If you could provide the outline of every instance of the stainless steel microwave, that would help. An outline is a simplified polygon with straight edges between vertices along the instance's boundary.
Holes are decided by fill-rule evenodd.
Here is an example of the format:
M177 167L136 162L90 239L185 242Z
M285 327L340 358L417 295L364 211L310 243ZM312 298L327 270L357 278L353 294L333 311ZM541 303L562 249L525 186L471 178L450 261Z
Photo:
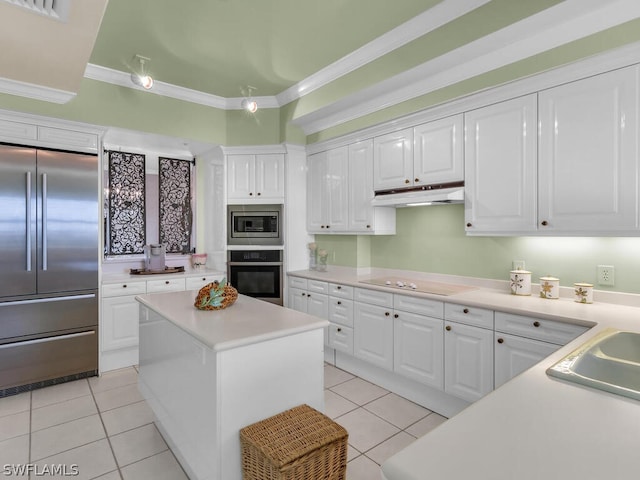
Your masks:
M229 245L283 245L282 226L282 204L265 204L263 205L227 205L228 218L227 241Z

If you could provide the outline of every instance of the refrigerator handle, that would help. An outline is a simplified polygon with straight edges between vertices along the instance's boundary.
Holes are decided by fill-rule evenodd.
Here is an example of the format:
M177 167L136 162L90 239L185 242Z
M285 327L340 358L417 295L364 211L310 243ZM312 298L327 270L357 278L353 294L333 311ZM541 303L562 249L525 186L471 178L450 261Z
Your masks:
M31 271L31 247L32 249L31 240L31 173L29 170L26 174L26 271L29 272Z
M42 270L45 271L47 270L47 248L48 250L47 241L47 174L43 172L42 177Z

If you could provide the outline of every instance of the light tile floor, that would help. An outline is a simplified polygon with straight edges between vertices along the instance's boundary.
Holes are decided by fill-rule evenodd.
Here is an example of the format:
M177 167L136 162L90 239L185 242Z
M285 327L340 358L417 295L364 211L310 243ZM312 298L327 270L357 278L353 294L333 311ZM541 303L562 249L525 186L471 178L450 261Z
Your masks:
M132 367L88 379L53 386L0 399L0 474L9 478L29 478L6 471L5 465L31 464L40 465L78 465L77 479L126 480L187 480L186 476L154 424L153 414L137 390L137 371ZM380 478L379 465L390 456L447 419L405 399L330 365L325 365L325 413L349 431L347 480L376 480ZM69 478L50 476L46 478Z

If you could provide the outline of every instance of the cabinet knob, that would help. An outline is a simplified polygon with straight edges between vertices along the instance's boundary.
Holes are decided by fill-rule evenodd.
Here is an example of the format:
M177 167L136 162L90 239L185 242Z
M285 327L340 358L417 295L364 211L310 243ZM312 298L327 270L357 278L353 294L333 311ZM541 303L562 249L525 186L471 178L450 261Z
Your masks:
M469 313L469 309L468 308L464 308L463 311L464 314L468 314Z
M202 281L206 281L206 277L204 277L203 276Z
M127 284L123 284L122 287L123 288L127 288Z
M418 183L420 181L419 178L415 178L414 181L416 183Z
M504 343L504 339L503 338L499 338L498 337L497 342L500 344Z
M448 324L445 328L445 330L450 331L451 331L452 327L449 325Z
M471 228L472 227L472 223L467 223L466 226L467 228Z
M170 281L166 280L168 281L165 281L165 284L168 284L166 285L170 284Z
M545 220L541 222L542 227L543 226L547 226L548 225L548 221Z
M323 225L321 225L321 229L324 229L326 227Z
M330 225L327 225L326 228L329 229L330 227Z
M400 316L398 314L394 314L394 318L398 318Z
M305 296L306 296L306 293L303 293L300 295Z
M408 184L410 183L410 180L409 179L405 179L405 182L403 183Z
M371 225L366 225L366 228L369 229L371 228Z
M337 301L337 305L341 305L341 301Z
M337 332L341 332L342 330L342 328L337 328Z
M261 194L261 192L258 192L257 195L260 196Z
M253 192L250 192L249 195L252 196L253 196Z
M342 287L341 286L337 286L336 288L337 290L341 290Z
M540 327L540 322L536 321L534 321L533 324L534 327Z
M390 312L385 312L385 316L389 316L390 314Z
M310 292L309 294L308 292L307 297L310 298L311 296Z

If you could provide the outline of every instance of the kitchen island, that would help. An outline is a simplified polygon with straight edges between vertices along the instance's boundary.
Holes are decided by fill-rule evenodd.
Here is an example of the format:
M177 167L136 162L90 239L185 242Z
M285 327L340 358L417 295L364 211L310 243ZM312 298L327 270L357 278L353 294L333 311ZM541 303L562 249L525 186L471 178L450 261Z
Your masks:
M242 476L239 431L242 427L303 403L323 411L323 328L329 323L324 320L242 295L227 309L212 311L199 311L193 306L196 291L184 291L135 297L140 303L140 353L139 388L157 417L157 425L191 480L240 480Z

